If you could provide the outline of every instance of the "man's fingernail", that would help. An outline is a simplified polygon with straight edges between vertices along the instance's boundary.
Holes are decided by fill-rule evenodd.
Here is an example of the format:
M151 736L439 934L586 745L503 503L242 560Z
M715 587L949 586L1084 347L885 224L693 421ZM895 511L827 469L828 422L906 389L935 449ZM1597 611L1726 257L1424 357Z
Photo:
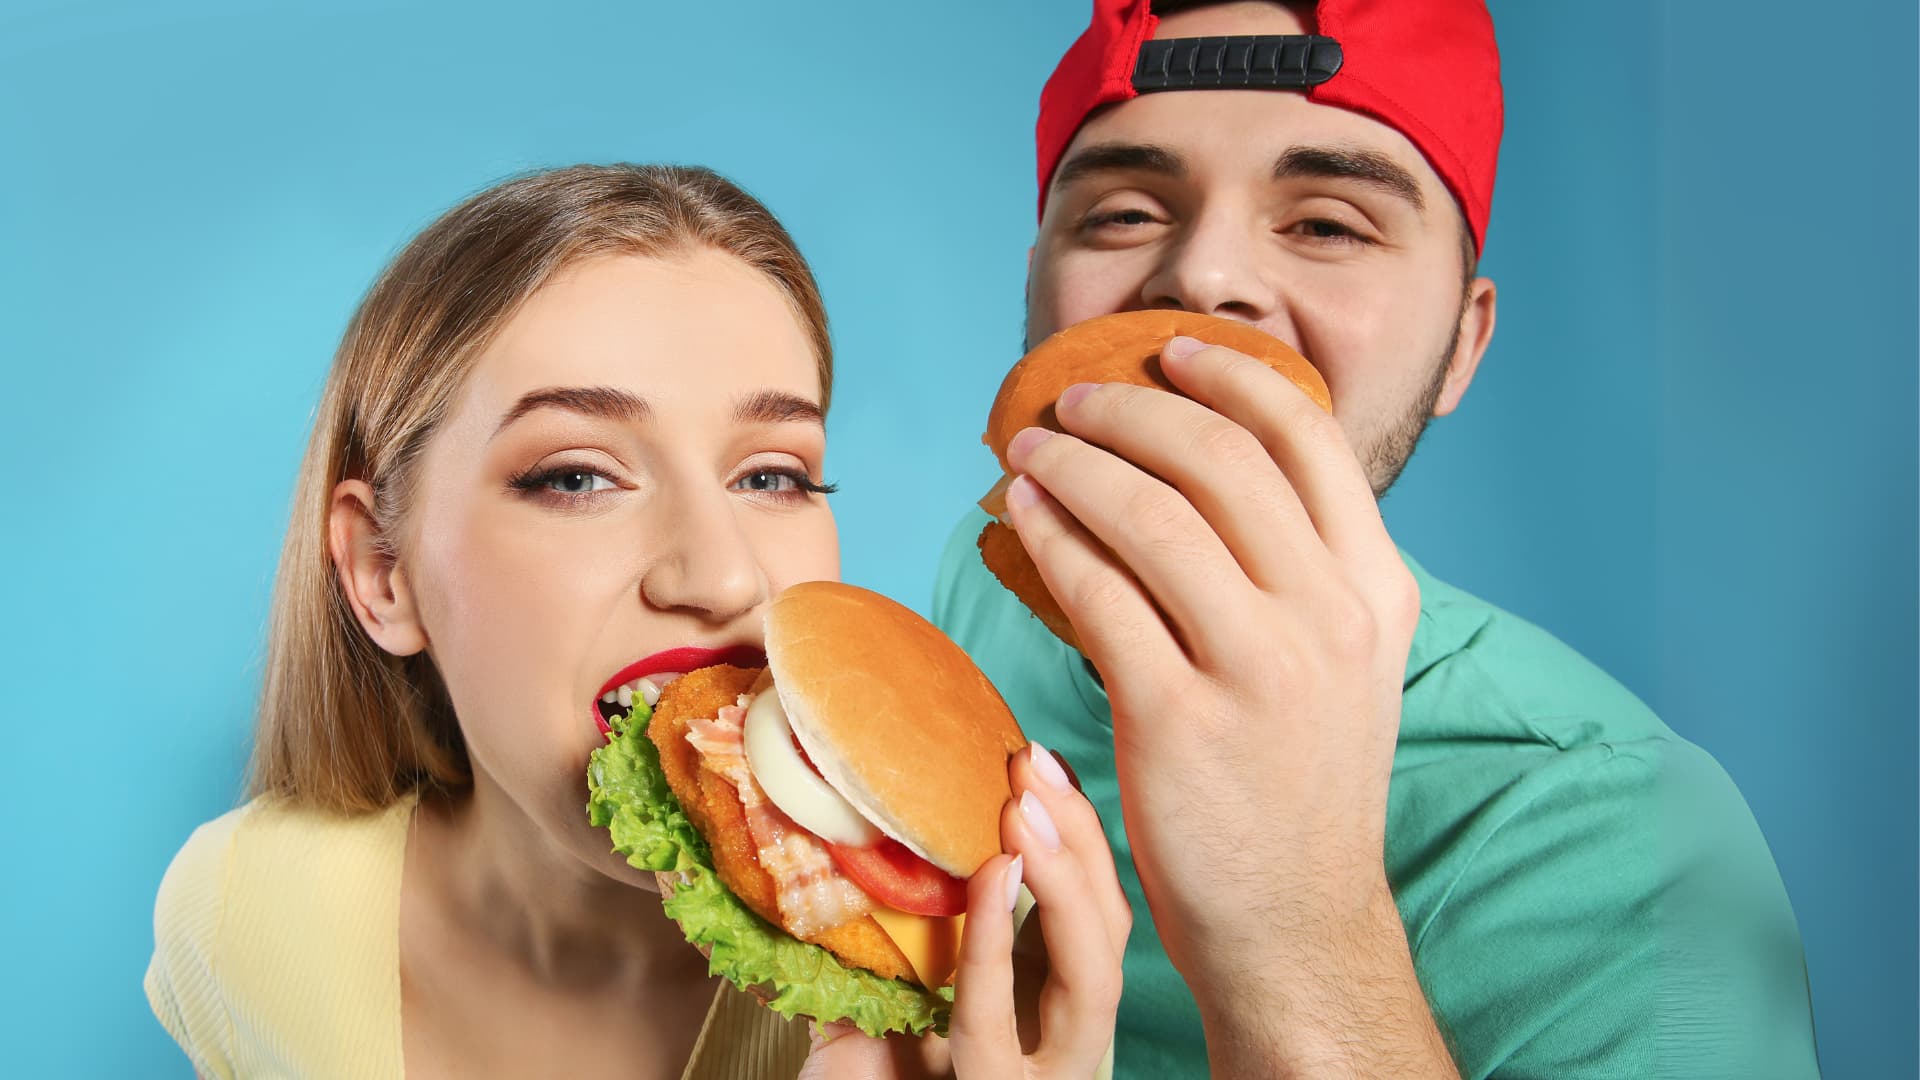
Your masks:
M1006 884L1007 906L1009 912L1013 911L1017 905L1022 882L1023 866L1023 856L1016 855L1008 867L1006 874Z
M1163 349L1163 357L1182 358L1192 355L1205 347L1205 343L1188 336L1174 336Z
M1030 743L1030 762L1034 771L1043 781L1056 790L1064 792L1071 789L1071 782L1055 757L1037 741Z
M1038 505L1040 493L1037 483L1023 473L1015 478L1008 487L1005 497L1008 504L1025 509Z
M1097 389L1097 384L1091 383L1077 383L1070 386L1060 394L1059 404L1071 409Z
M1047 850L1057 850L1060 845L1060 838L1056 827L1045 807L1032 791L1022 792L1020 800L1020 809L1029 826Z
M1008 454L1010 459L1016 459L1030 453L1054 434L1044 428L1028 427L1019 432L1009 443Z

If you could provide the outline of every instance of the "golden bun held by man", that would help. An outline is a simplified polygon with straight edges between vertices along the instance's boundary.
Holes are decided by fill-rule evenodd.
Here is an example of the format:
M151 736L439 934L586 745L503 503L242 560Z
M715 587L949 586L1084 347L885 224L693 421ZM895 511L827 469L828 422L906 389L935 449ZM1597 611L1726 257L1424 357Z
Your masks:
M1011 473L1006 450L1013 437L1028 426L1062 432L1054 406L1062 391L1077 383L1126 383L1177 392L1160 368L1160 352L1173 337L1184 336L1237 351L1263 362L1291 380L1324 409L1332 411L1330 392L1318 371L1292 347L1247 324L1191 311L1150 310L1117 313L1084 321L1052 335L1033 348L1008 373L991 408L982 441L991 449L1004 472ZM1012 475L1003 476L978 504L996 519L984 527L977 541L985 566L1057 636L1077 650L1081 646L1066 615L1047 590L1038 571L1008 521L1004 496Z
M765 623L766 669L719 665L689 672L665 686L648 716L641 701L631 717L619 717L590 769L592 820L609 827L617 850L660 879L665 906L712 967L783 1014L852 1022L873 1034L943 1027L965 909L967 878L1000 851L1000 815L1011 794L1007 762L1026 740L997 691L958 647L916 613L878 594L838 582L809 582L786 589L770 604Z

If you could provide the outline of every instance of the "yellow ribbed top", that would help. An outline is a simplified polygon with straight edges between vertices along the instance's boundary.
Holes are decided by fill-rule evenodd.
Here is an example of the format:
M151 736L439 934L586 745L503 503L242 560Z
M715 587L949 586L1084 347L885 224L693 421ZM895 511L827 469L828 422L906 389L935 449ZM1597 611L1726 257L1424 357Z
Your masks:
M161 885L155 909L155 950L144 982L152 1010L204 1077L351 1077L377 1080L403 1077L398 927L401 882L412 797L376 814L346 818L255 800L199 828L175 857ZM805 1024L785 1020L722 983L682 1080L789 1078L797 1073L809 1047Z

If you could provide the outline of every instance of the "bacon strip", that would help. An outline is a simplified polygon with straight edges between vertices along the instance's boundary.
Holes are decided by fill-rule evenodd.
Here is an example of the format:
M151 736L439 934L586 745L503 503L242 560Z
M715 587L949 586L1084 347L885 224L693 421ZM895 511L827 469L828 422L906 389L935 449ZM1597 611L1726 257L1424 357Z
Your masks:
M743 695L736 706L723 707L715 719L690 719L686 739L702 756L703 764L733 785L739 794L762 868L773 878L777 889L776 900L788 930L802 940L865 915L876 907L873 900L838 869L822 841L793 822L768 799L752 775L745 756L743 734L748 697Z

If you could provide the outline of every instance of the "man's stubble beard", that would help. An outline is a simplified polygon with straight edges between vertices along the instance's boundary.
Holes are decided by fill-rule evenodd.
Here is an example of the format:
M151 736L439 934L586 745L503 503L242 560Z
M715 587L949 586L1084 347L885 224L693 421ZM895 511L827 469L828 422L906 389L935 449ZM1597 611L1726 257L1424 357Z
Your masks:
M1381 435L1357 450L1377 502L1385 496L1404 470L1433 416L1433 408L1445 388L1448 374L1459 345L1460 323L1456 318L1448 343L1420 395Z

